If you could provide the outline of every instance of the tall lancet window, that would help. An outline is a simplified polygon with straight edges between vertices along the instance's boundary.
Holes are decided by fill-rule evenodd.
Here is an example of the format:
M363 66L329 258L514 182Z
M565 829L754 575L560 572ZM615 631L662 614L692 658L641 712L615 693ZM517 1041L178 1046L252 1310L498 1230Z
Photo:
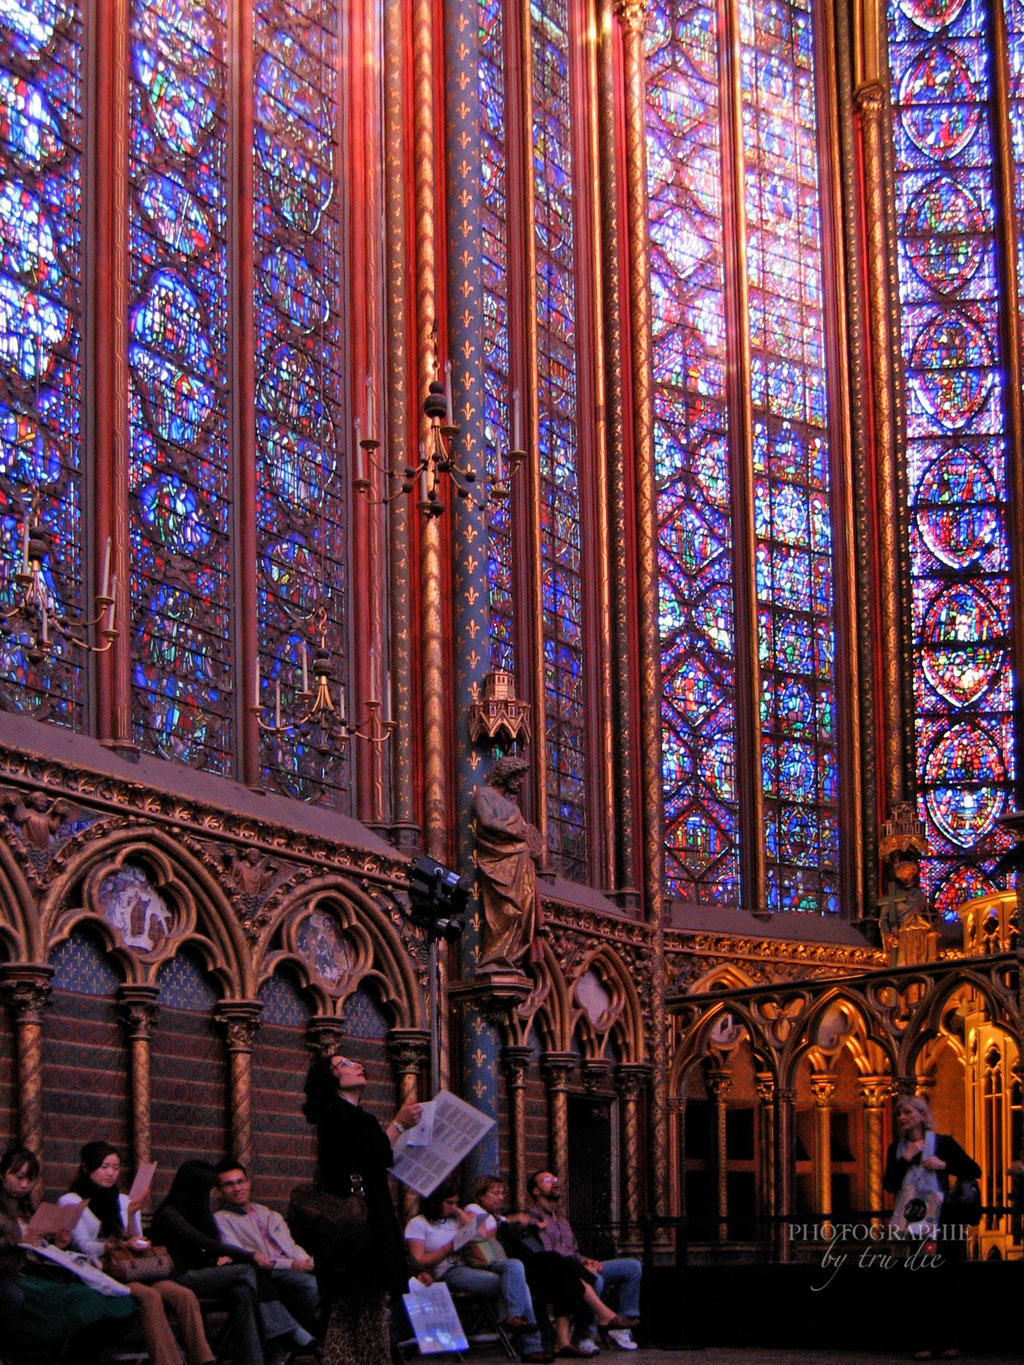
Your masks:
M521 31L526 11L512 19L500 0L481 0L479 81L483 191L482 268L485 310L485 430L488 464L492 474L518 434L527 434L517 415L527 409L525 386L536 383L539 492L540 591L546 731L542 746L549 846L554 865L567 878L584 882L592 871L588 828L586 691L590 664L585 636L585 547L580 485L589 454L580 438L579 389L579 340L578 157L580 108L574 72L580 59L579 17L571 0L530 5L528 32ZM529 510L520 486L489 514L490 657L493 668L515 672L524 692L535 675L534 642L529 630ZM512 184L529 186L534 212L530 223L510 200ZM530 334L536 340L535 373L526 374ZM523 149L525 128L530 130L520 163L510 162L510 147ZM508 73L529 70L526 91ZM517 305L520 291L532 316L525 319Z
M1008 336L1020 333L1020 319L999 316L1009 297L1020 298L1024 149L1021 72L1024 61L1024 26L1019 3L1007 3L1004 18L979 0L944 0L936 5L904 0L890 6L889 44L903 359L907 398L906 450L913 601L913 667L918 803L930 844L925 883L945 914L966 897L994 889L989 873L1000 841L997 820L1014 806L1013 792L1018 773L1013 706L1014 676L1023 661L1013 655L1013 621L1024 605L1013 601L1012 556L1021 552L1011 533L1012 469L1021 465L1020 436L1009 419L1007 376L1021 361L1008 347ZM1001 161L1000 124L1009 130L1014 165ZM995 31L1007 25L1009 69Z
M200 8L184 0L135 0L131 16L129 294L128 336L131 529L130 585L134 739L142 748L183 763L226 774L232 771L233 722L232 583L228 327L226 3L220 0Z
M74 6L53 1L47 4L0 5L0 614L12 609L26 517L32 511L51 536L45 588L52 607L75 617L79 611L85 550L80 513L84 489L81 440L82 148L83 39ZM84 715L79 658L70 646L57 645L53 652L34 659L29 634L14 623L0 638L0 708L25 711L79 729Z
M668 894L682 903L738 903L749 909L833 913L839 909L838 720L836 713L834 499L828 394L829 312L824 267L822 155L825 138L815 75L817 16L810 0L762 5L711 6L654 4L648 19L648 176L654 329L656 472L659 484L663 735ZM749 783L759 789L764 823L753 820L741 786L740 752L751 754ZM753 500L753 528L736 516L738 497ZM755 599L744 604L735 584L753 578Z
M280 693L286 712L295 713L304 646L308 674L321 611L335 671L344 655L345 507L339 459L342 391L341 236L337 189L337 12L325 5L311 18L308 4L261 0L254 8L254 236L258 631L265 702ZM346 780L345 747L307 727L287 737L264 739L262 761L265 781L286 794L332 805Z

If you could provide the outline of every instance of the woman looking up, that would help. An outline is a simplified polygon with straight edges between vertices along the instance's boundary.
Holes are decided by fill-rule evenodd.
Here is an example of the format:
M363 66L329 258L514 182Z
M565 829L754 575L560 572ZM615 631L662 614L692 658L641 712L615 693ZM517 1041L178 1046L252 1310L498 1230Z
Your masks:
M324 1264L323 1254L316 1257L322 1302L329 1304L323 1355L324 1365L391 1365L387 1318L388 1295L399 1301L408 1277L404 1245L388 1182L388 1169L393 1163L392 1144L400 1134L419 1121L421 1109L417 1103L402 1105L385 1128L361 1104L368 1078L361 1063L344 1055L316 1058L307 1073L303 1114L317 1130L319 1184L326 1193L346 1199L358 1185L363 1190L368 1218L368 1244L349 1255L341 1248L331 1264Z

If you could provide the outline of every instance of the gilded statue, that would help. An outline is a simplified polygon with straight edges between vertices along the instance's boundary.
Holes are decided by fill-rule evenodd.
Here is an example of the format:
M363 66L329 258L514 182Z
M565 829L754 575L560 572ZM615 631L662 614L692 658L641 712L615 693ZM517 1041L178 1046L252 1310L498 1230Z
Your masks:
M520 969L517 965L532 945L538 931L537 868L544 854L540 831L524 818L517 801L529 764L525 758L513 754L497 760L484 783L476 788L473 800L477 871L484 916L483 940L478 968L494 972Z

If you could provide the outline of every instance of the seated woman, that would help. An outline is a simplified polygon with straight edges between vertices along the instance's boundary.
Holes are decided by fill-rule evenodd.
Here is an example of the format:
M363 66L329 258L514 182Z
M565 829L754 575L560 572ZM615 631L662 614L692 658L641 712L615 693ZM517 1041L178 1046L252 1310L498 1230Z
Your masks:
M427 1272L431 1279L443 1281L451 1289L478 1297L497 1300L499 1317L506 1329L521 1332L521 1360L542 1361L551 1358L544 1355L522 1263L514 1258L497 1263L490 1269L478 1269L462 1264L453 1243L454 1235L474 1217L459 1207L457 1189L448 1181L421 1202L420 1213L406 1225L405 1235L410 1255L419 1272Z
M69 1192L59 1199L62 1204L85 1201L86 1205L72 1233L72 1246L99 1264L108 1245L121 1242L143 1251L151 1245L143 1238L137 1205L130 1204L127 1196L116 1189L121 1167L118 1150L105 1141L93 1141L81 1147L79 1168ZM153 1365L181 1365L182 1354L168 1322L167 1311L174 1313L184 1336L188 1365L213 1365L215 1357L207 1341L198 1300L192 1290L172 1280L163 1279L149 1285L130 1281L128 1287L139 1308L142 1335Z
M214 1218L211 1197L218 1177L212 1164L198 1160L188 1160L179 1167L167 1195L154 1214L150 1231L153 1242L166 1246L174 1264L176 1280L199 1295L223 1300L232 1325L234 1353L239 1365L265 1365L259 1315L259 1302L253 1254L221 1240Z
M108 1297L67 1274L66 1280L59 1267L47 1261L37 1261L19 1247L33 1211L31 1193L42 1172L38 1156L25 1146L13 1146L0 1157L0 1273L4 1287L0 1297L5 1343L14 1331L30 1342L57 1347L93 1324L126 1320L137 1312L137 1302L128 1295ZM70 1234L59 1234L53 1241L64 1250L70 1243Z
M482 1219L481 1234L487 1238L498 1236L512 1253L520 1255L534 1304L541 1309L549 1307L555 1336L555 1355L562 1358L581 1357L587 1354L572 1344L572 1323L583 1306L587 1305L596 1316L600 1325L605 1326L618 1321L615 1311L602 1301L576 1261L557 1252L545 1250L537 1236L536 1225L526 1213L503 1216L508 1191L504 1182L498 1175L486 1175L479 1178L471 1188L467 1211Z

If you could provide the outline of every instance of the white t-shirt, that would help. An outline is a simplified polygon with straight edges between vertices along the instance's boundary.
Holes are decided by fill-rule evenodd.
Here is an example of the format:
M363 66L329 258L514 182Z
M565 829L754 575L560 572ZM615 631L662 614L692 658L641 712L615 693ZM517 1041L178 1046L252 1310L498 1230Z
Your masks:
M490 1238L495 1237L499 1223L497 1217L487 1212L480 1204L472 1203L467 1206L467 1212L477 1215L478 1221L478 1228L477 1239Z
M457 1218L446 1218L438 1222L432 1222L422 1215L417 1215L410 1220L405 1229L405 1237L407 1241L415 1240L422 1241L426 1252L433 1252L450 1243L461 1224ZM457 1263L460 1257L456 1254L444 1258L429 1269L431 1274L436 1279L440 1279Z

